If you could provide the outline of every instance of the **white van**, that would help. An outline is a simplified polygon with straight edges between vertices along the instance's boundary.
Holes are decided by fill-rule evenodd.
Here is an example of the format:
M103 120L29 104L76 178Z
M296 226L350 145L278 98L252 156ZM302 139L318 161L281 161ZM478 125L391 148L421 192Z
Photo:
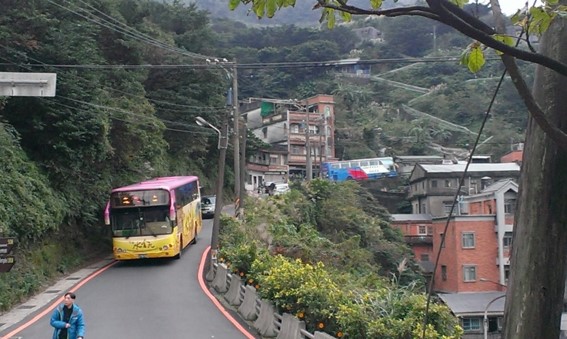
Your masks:
M286 193L290 190L289 185L286 183L277 183L276 185L275 183L274 195L278 195Z

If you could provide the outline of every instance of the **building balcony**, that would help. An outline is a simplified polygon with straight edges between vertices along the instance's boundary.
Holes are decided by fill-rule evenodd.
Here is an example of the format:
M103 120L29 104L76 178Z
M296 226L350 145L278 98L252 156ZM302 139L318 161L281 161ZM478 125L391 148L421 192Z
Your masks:
M503 224L502 231L505 232L513 232L514 226L513 228L513 224L505 224L504 226ZM499 224L495 224L494 227L494 232L498 232L500 225Z
M510 257L508 256L509 257L504 257L503 260L503 264L504 266L508 265L509 267L510 263ZM496 265L499 266L500 266L500 263L498 258L496 258Z
M264 172L288 172L288 165L270 164L248 163L247 165L247 169L251 171Z
M279 113L270 115L262 118L262 124L265 125L269 125L274 123L283 121L287 121L287 112L284 111L284 112Z
M432 245L433 241L433 236L431 235L406 235L408 236L404 236L404 240L407 244L414 245Z
M431 188L424 189L420 188L417 190L411 189L409 193L409 198L415 197L432 196L454 196L457 190L456 188L452 187L435 187ZM469 195L462 188L462 195Z

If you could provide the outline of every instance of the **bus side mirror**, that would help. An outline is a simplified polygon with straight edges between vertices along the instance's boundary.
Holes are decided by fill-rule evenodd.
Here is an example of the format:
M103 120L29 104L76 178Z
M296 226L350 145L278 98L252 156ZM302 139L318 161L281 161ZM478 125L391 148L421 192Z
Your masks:
M172 204L172 206L170 206L169 214L169 218L171 221L175 221L176 219L176 213L175 209Z
M110 214L109 210L110 206L109 202L107 202L104 214L104 221L105 225L110 225Z

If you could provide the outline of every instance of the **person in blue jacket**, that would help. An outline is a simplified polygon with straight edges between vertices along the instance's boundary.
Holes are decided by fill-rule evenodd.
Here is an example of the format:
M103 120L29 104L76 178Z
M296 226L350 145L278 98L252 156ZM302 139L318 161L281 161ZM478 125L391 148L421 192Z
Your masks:
M76 298L76 294L68 292L64 296L63 304L59 305L53 312L50 323L53 328L54 326L54 331L52 339L83 339L85 331L85 324L82 310L74 302Z

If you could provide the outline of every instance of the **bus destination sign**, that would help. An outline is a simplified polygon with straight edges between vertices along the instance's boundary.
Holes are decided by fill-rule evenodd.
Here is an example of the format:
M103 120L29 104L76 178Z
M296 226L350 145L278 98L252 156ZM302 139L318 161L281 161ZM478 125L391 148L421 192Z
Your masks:
M15 263L15 256L10 255L14 246L15 238L8 238L0 237L0 273L10 272Z

